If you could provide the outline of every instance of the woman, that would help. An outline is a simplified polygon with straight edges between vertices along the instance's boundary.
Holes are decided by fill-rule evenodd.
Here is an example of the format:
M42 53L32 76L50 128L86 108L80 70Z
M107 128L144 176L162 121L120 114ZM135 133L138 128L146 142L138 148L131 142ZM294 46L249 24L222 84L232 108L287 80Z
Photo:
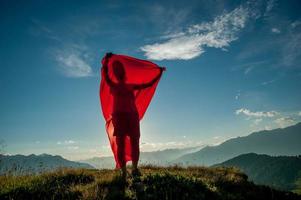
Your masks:
M160 67L160 73L155 77L150 82L142 84L132 84L126 83L127 78L125 69L121 61L115 60L111 63L111 68L116 81L111 80L109 74L109 70L108 63L110 59L113 55L112 53L107 53L104 59L103 66L103 70L105 82L109 85L110 94L113 96L112 117L112 123L114 128L113 135L116 138L117 154L116 158L119 166L122 170L122 174L123 178L126 178L126 170L125 147L125 137L130 137L131 153L131 158L133 167L132 174L134 176L141 175L138 169L139 151L139 143L140 133L139 114L137 109L135 99L137 91L145 89L154 85L160 78L165 68Z

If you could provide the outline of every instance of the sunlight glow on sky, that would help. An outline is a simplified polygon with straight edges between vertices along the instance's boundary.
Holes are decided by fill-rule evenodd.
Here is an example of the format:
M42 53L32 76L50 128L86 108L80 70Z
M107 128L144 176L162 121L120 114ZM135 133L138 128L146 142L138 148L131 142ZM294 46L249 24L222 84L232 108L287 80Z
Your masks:
M168 69L160 82L154 97L141 124L141 151L148 151L170 148L180 148L193 146L216 145L229 138L247 135L254 131L285 127L301 121L301 2L297 0L221 1L146 1L73 1L69 0L55 1L46 0L40 1L35 0L27 1L5 0L0 2L0 87L1 91L0 140L5 142L5 153L12 154L59 154L66 158L75 160L97 156L111 155L99 102L100 60L106 52L129 55L142 59L148 59Z

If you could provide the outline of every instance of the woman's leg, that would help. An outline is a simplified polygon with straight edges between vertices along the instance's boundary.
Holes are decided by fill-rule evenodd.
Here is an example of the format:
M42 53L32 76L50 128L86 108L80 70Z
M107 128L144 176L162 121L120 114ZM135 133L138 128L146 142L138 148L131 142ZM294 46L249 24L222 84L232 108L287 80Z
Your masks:
M137 170L138 168L138 164L140 151L139 146L139 137L131 137L131 150L132 158L133 170Z
M126 170L125 153L125 136L116 136L117 148L117 158L120 165L122 172L122 174L125 178L126 174Z

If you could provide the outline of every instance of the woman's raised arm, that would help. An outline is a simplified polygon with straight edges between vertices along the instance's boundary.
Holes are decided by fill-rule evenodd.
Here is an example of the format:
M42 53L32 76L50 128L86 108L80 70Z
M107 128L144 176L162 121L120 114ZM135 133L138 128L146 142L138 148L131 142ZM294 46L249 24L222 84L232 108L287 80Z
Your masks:
M108 64L109 58L114 54L110 53L106 53L104 62L103 66L104 74L105 81L107 82L109 86L114 86L115 84L110 78L108 72Z
M157 79L158 81L162 75L163 71L167 70L166 69L165 67L160 67L160 72L153 80L148 83L142 84L136 84L132 87L136 90L143 89L149 87L151 87L156 81L157 83Z

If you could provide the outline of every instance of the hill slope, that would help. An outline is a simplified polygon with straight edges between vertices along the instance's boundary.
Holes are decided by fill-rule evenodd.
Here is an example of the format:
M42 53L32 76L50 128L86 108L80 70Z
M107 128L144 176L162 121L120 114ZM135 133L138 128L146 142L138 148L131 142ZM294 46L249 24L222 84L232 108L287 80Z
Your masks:
M117 170L70 170L66 169L51 173L44 174L37 176L26 176L20 177L0 176L0 199L121 199L138 199L142 200L155 199L165 200L184 199L213 200L211 199L222 200L252 200L256 199L273 200L296 200L301 198L296 194L278 191L265 186L257 186L247 180L247 176L234 169L197 167L185 168L173 167L163 168L146 166L141 168L142 176L135 178L129 177L125 184L120 178Z
M263 184L271 186L277 188L285 190L294 190L296 186L295 184L300 177L301 179L301 157L285 156L272 157L267 155L258 155L254 153L244 154L217 165L218 166L237 167L247 174L251 180L258 184Z
M60 156L54 156L46 154L36 155L32 154L27 156L23 155L14 155L12 156L0 155L0 175L2 174L6 174L10 173L16 175L20 175L38 173L54 170L55 170L62 167L75 168L86 168L90 169L94 168L91 165L84 163L70 161L65 159Z
M267 130L256 132L244 137L240 137L228 140L221 144L217 146L208 146L204 148L197 152L189 154L184 155L173 162L177 163L181 163L187 165L204 165L209 166L215 164L220 163L239 155L249 153L254 153L272 155L285 155L292 156L301 154L301 147L300 143L301 139L301 123L296 124L296 125L281 129Z

